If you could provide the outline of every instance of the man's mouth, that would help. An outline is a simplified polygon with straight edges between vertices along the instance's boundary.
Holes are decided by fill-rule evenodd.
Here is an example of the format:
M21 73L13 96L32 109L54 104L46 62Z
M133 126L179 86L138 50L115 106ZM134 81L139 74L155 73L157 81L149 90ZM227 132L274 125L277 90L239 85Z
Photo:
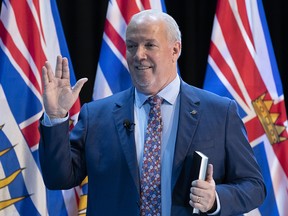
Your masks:
M136 66L134 67L138 70L146 70L151 68L151 66Z

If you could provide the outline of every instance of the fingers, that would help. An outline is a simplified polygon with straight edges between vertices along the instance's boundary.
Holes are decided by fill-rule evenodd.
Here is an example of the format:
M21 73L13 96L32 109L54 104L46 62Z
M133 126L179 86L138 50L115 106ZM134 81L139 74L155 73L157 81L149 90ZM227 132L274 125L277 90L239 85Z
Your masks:
M62 59L63 61L62 56L58 55L57 58L56 62L55 75L56 78L61 78L62 76Z
M201 196L195 195L191 193L190 194L190 202L191 204L195 204L196 203L201 204L202 198Z
M52 81L54 76L52 71L50 63L47 61L46 61L44 66L42 68L42 81L44 86L46 86L48 83Z
M45 86L49 83L49 79L47 73L47 69L44 65L42 68L42 82L43 86Z
M62 77L60 78L69 79L70 81L70 76L69 69L68 60L66 57L62 59Z
M203 212L210 210L213 206L215 202L216 198L216 193L215 182L213 178L213 165L209 163L207 170L206 180L205 181L201 180L196 180L192 182L190 190L190 199L189 204L194 208L196 208Z
M66 79L70 79L69 67L68 60L66 57L62 57L61 55L58 55L56 60L55 77L58 78L62 79L62 78ZM48 74L49 82L51 82L53 77L54 77L52 69L50 64L47 60L45 63L45 64L42 69L42 73L44 76L47 72ZM45 75L43 78L47 78Z
M207 170L206 181L210 182L213 181L213 165L212 164L208 164Z
M190 198L189 203L191 207L192 205L192 207L197 209L203 212L205 212L206 208L205 206L206 206L204 197L198 196L199 195L195 195L191 193L190 194ZM194 214L194 211L193 212Z
M65 79L70 79L70 75L69 68L68 59L65 57L63 57L59 55L58 57L57 55L56 67L55 72L55 76L56 78Z
M210 203L209 199L206 198L205 194L204 194L197 192L191 188L190 193L190 197L189 204L194 208L198 209L202 212L207 212L210 208L209 201Z
M72 89L73 93L74 94L78 96L83 86L88 80L87 78L81 78L81 79L77 81L77 82L73 87Z

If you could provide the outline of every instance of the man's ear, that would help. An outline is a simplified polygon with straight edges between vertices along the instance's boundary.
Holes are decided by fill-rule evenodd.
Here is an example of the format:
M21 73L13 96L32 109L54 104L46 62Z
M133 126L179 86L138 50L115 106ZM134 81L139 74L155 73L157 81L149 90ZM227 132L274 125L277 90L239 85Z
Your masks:
M173 50L173 62L176 62L178 59L181 53L181 47L182 49L181 44L179 41L178 41L174 43Z

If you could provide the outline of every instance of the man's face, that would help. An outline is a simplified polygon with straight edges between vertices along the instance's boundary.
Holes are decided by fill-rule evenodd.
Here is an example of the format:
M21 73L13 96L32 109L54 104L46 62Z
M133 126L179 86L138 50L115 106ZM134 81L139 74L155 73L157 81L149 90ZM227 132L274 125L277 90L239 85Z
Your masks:
M126 35L126 57L133 84L141 93L152 95L156 94L160 91L174 79L177 73L176 64L180 50L180 42L172 42L168 40L167 31L163 21L160 21L155 18L147 18L138 20L129 24Z

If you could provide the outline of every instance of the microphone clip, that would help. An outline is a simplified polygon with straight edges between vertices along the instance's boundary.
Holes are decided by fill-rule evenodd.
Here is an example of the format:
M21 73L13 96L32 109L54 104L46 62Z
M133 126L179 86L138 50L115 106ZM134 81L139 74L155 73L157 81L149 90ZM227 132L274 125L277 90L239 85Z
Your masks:
M134 129L135 123L131 122L129 121L131 120L126 119L123 121L123 125L125 129L131 132L135 130Z

